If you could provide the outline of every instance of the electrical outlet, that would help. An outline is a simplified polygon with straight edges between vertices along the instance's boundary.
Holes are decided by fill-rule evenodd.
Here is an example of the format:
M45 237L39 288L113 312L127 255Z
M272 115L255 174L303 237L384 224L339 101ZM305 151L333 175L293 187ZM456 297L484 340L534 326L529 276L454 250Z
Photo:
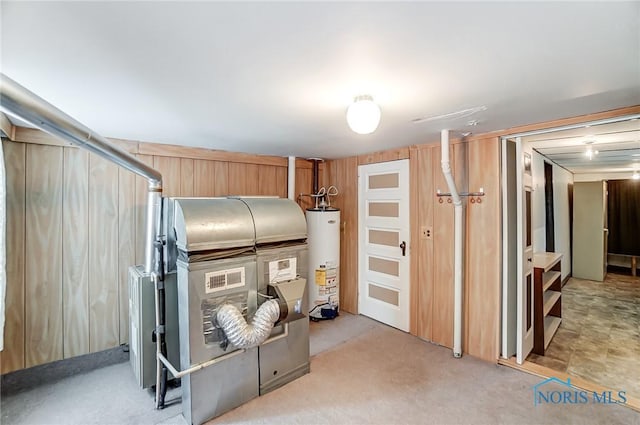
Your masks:
M421 229L421 238L429 240L433 238L432 237L433 232L432 227L428 226L422 226Z

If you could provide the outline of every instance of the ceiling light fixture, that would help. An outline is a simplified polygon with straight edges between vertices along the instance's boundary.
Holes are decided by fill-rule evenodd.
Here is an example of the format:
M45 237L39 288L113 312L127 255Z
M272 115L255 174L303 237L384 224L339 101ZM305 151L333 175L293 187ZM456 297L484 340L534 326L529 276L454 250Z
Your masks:
M592 141L589 141L584 143L588 146L587 147L585 154L588 158L590 160L592 160L594 155L596 155L600 152L598 150L594 150L591 145L595 142Z
M348 108L346 116L347 122L352 131L359 134L370 134L376 130L380 121L381 113L379 106L374 102L372 96L368 95L355 96L354 102Z

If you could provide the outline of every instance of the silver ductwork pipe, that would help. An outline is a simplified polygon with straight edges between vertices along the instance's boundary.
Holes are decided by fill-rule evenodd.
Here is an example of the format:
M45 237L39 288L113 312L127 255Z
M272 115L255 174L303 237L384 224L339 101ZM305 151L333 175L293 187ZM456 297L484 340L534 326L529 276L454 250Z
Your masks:
M275 323L280 318L280 309L278 301L272 299L267 301L262 304L255 314L251 324L247 323L238 308L230 304L226 304L220 307L217 313L216 317L218 324L225 334L230 343L238 348L245 349L255 347L263 343L270 335Z
M154 250L154 241L159 237L160 225L160 215L162 188L162 176L158 171L141 162L137 158L114 145L106 139L0 72L0 108L3 112L22 120L45 132L90 151L148 180L147 231L146 237L144 266L147 273L151 272L153 268Z

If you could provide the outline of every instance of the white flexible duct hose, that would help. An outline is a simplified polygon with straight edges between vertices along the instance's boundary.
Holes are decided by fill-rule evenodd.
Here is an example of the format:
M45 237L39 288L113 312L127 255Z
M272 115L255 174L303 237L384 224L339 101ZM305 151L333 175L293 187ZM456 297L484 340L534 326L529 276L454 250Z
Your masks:
M247 323L238 308L230 304L223 305L218 311L216 317L218 324L225 334L230 343L238 348L245 349L254 347L260 345L269 337L275 323L279 319L280 313L280 308L277 300L268 300L261 305L254 316L251 324Z

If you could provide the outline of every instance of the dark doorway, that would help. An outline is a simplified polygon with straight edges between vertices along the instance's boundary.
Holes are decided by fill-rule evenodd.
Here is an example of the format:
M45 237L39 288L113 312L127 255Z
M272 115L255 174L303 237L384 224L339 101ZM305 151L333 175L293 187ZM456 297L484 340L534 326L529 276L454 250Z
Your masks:
M546 244L545 248L547 252L555 252L555 240L554 217L553 187L553 165L545 161L544 164L545 192L545 217L546 239Z
M573 184L569 183L567 187L568 192L569 214L569 223L570 245L569 258L572 258L573 252L573 233L574 229L573 228ZM571 276L571 274L568 275Z

